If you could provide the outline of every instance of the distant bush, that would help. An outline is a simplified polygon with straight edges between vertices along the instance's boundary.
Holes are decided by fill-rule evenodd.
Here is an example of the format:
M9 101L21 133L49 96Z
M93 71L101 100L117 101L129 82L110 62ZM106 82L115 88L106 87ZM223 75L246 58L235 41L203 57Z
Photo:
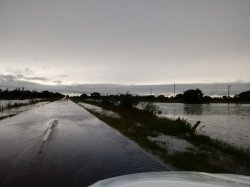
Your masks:
M154 95L149 95L145 97L149 100L151 100L155 99L155 96Z
M204 96L203 98L204 102L211 102L212 98L209 96Z
M177 94L175 97L175 99L182 100L183 98L183 94Z
M79 97L82 98L87 98L89 96L87 94L83 94Z
M101 94L97 92L93 92L93 94L92 92L90 96L93 98L97 98L101 97Z
M241 100L245 100L250 101L250 91L246 91L241 93L238 95L238 98Z
M165 96L164 95L160 95L156 98L161 99L165 99Z
M130 94L128 93L124 94L121 94L120 97L120 102L119 106L125 108L131 108L135 106L137 103L138 105L138 100Z
M202 103L203 101L203 94L201 90L199 89L194 89L196 90L190 89L192 90L188 90L183 93L183 102L186 103Z
M147 102L149 103L144 103L140 104L142 105L142 111L143 111L151 115L154 115L159 114L162 112L159 110L159 106L158 106L155 104L151 102Z

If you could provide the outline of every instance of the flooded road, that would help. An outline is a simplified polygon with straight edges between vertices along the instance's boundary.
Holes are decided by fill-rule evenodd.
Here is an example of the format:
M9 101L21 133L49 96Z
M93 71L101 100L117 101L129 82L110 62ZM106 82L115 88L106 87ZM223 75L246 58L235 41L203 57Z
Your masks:
M0 121L0 186L87 186L99 180L111 177L127 174L150 171L162 171L168 169L136 145L116 131L111 128L78 105L70 101L57 101L28 111L23 112L13 117L5 119Z

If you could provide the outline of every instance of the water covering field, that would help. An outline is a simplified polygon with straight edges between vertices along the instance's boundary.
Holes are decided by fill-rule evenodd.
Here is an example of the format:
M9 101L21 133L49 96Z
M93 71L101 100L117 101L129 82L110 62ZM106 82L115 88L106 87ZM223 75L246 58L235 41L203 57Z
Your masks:
M250 148L250 104L193 104L171 103L156 103L159 107L162 112L162 116L173 118L185 118L194 125L198 120L201 121L201 125L199 126L198 131L200 133L206 134L214 138L218 138L234 145L246 148Z
M18 104L23 103L21 104L26 104L30 102L32 100L28 99L24 99L26 100L0 100L0 107L6 107L8 105L12 105L16 103Z

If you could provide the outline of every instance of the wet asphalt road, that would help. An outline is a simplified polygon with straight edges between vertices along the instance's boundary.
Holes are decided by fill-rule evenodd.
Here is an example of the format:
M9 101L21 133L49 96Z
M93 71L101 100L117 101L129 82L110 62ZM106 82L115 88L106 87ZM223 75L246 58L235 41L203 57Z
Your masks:
M70 101L57 101L19 114L13 117L5 119L0 121L0 186L87 186L99 180L121 175L141 172L154 171L165 171L165 167L129 140L116 131L111 128L78 105Z

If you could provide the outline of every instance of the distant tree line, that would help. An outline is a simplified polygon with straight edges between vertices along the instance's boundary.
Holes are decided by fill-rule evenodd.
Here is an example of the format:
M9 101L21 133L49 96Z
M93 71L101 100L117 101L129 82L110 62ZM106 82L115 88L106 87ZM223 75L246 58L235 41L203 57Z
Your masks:
M84 94L83 94L79 97L84 99L88 98L95 99L103 99L111 101L126 101L125 105L132 105L128 102L132 103L142 101L149 102L147 101L158 102L170 102L191 103L195 103L200 104L198 103L225 102L233 102L231 103L245 102L249 103L250 101L250 91L243 92L233 97L228 96L216 97L211 97L207 95L204 96L204 95L200 89L191 89L183 92L183 94L178 94L175 96L167 97L163 95L156 96L154 95L139 96L139 95L132 96L131 94L127 93L128 94L112 95L108 95L102 96L100 93L96 92L91 93L90 95Z
M31 91L17 88L13 90L5 89L7 90L4 90L0 89L0 99L4 100L19 99L17 100L27 99L44 98L61 98L65 96L60 93L57 93L46 91L39 92L35 91Z

